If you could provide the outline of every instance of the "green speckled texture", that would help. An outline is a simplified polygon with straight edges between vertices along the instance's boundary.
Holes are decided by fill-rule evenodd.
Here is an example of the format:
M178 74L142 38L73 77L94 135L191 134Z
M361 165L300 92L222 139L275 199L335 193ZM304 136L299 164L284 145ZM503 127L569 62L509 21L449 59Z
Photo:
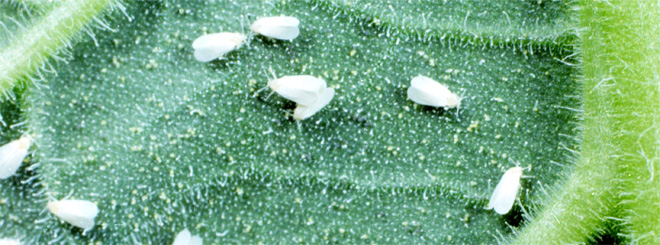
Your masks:
M10 113L31 123L19 128L35 135L37 164L0 183L0 237L19 237L27 243L57 241L120 243L169 243L183 227L211 243L493 243L512 233L508 224L517 226L525 210L516 204L511 214L504 217L483 208L504 171L517 163L532 170L526 171L520 198L525 209L533 208L573 160L572 150L578 150L579 100L580 87L576 70L565 57L573 53L569 5L562 2L516 1L509 3L462 1L458 3L391 1L248 1L193 3L188 1L132 2L126 5L131 20L119 13L111 15L108 25L117 31L96 30L94 39L86 38L72 46L69 62L53 62L53 71L25 95L26 108L3 104L3 118ZM222 31L247 32L249 23L259 16L290 15L301 20L301 35L291 42L251 36L247 44L218 62L200 63L193 59L191 42L202 34ZM299 123L290 118L294 104L266 91L254 94L267 84L269 69L279 76L305 74L322 77L337 93L333 101L319 113ZM405 97L412 76L423 75L436 79L464 98L459 109L444 110L418 106ZM68 197L96 202L101 210L94 230L84 233L44 211L49 194L56 198ZM20 135L2 128L3 143Z

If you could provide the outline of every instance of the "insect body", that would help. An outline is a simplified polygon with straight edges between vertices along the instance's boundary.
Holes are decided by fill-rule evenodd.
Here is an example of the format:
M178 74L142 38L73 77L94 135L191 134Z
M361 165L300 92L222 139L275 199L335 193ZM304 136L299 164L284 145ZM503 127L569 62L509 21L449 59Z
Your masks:
M294 111L293 118L296 120L303 120L310 117L319 111L324 107L331 101L334 96L335 92L333 88L326 88L321 94L318 98L313 104L309 105L298 104Z
M240 47L246 39L245 35L238 33L222 32L220 33L206 34L194 40L192 46L194 50L194 57L201 62L208 62L219 58L223 58L227 53Z
M451 92L447 87L432 79L424 76L420 75L412 79L411 84L407 92L408 98L417 103L423 105L437 107L454 108L460 105L461 99L459 96Z
M508 213L511 209L519 191L520 187L520 179L522 176L523 168L519 167L514 167L507 170L502 177L500 181L497 185L491 197L486 209L494 209L499 214L504 214Z
M28 153L28 150L33 139L27 135L11 142L0 147L0 179L4 179L14 175L24 160Z
M277 17L265 17L257 19L251 26L250 29L256 33L271 38L282 40L290 40L294 39L298 36L300 32L298 27L299 25L299 21L296 17L282 16Z
M188 229L185 229L180 232L177 235L173 243L173 245L201 245L203 244L203 240L198 236L192 236Z
M47 205L50 212L59 218L74 226L82 228L85 230L89 230L93 228L95 222L94 220L97 215L99 211L97 205L89 201L81 200L60 200L58 201L49 201Z
M0 245L21 245L21 242L18 240L11 239L5 238L0 238Z
M308 75L296 75L294 76L284 76L280 78L271 80L267 83L269 88L283 97L302 105L312 105L316 102L327 87L325 80Z

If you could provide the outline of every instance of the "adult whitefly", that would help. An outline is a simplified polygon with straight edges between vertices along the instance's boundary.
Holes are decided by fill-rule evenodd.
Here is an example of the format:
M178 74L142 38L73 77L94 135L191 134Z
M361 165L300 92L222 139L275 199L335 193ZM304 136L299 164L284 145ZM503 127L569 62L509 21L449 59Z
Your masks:
M0 245L21 245L21 242L19 240L15 239L4 238L0 238Z
M89 201L81 200L53 200L48 202L47 207L49 211L60 219L74 226L81 228L85 230L89 230L93 228L95 224L95 218L98 214L99 210L96 204Z
M505 172L500 181L497 185L490 199L486 209L493 209L499 214L505 214L509 212L513 206L518 194L520 187L520 179L523 173L523 168L519 167L512 167Z
M26 135L18 139L10 142L0 147L0 179L4 179L14 175L24 160L28 153L28 150L32 142L32 136Z
M444 85L426 76L419 75L411 80L411 85L407 91L408 98L413 101L419 104L428 106L437 107L453 108L460 105L461 99L459 96L453 93Z
M256 33L267 37L282 40L290 40L294 39L300 35L299 26L299 21L297 18L288 16L278 16L276 17L263 17L256 20L250 27L251 30Z
M309 75L295 75L293 76L284 76L280 78L270 80L268 83L268 87L273 91L277 93L281 96L296 103L304 105L314 105L323 92L327 87L325 80Z
M192 46L194 50L194 58L201 62L208 62L217 59L221 59L228 53L240 47L246 39L246 36L240 33L224 32L219 33L206 34L199 37L193 41Z
M315 114L327 105L328 105L333 98L335 94L334 88L327 88L321 94L316 102L310 105L306 105L298 104L293 114L293 118L296 120L303 120L310 117Z
M175 239L172 244L175 245L201 245L203 244L203 240L198 236L192 236L188 229L185 229L180 232L179 232L175 238Z

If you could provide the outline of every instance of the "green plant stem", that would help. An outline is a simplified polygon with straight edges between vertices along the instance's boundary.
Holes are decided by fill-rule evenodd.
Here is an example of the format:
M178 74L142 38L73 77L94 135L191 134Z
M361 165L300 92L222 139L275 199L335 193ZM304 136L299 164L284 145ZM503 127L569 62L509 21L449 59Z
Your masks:
M25 9L28 10L33 13L43 13L50 9L59 4L59 1L51 1L31 0L6 0L7 4L12 4L20 6Z
M35 24L20 32L20 36L14 40L0 52L0 92L6 95L11 95L11 90L19 81L30 76L47 62L49 58L56 54L58 50L65 46L69 45L71 39L84 28L91 21L111 5L115 4L115 0L69 0L60 4L55 8L43 15Z
M603 106L608 108L612 123L610 127L616 131L612 138L618 147L618 155L610 154L619 172L620 186L618 209L624 224L623 229L632 243L649 244L660 244L660 176L658 164L660 149L660 86L660 2L642 0L636 1L622 0L609 3L605 2L585 1L585 7L582 12L583 20L582 27L589 27L583 36L584 54L584 70L587 84L604 97Z
M535 219L516 240L521 244L537 244L549 241L560 243L585 242L603 227L604 220L620 221L624 232L632 242L659 244L660 226L660 198L658 173L659 135L660 98L659 94L660 64L660 6L657 2L624 0L603 2L586 0L580 2L581 47L583 56L584 88L584 133L581 157L568 181Z
M529 223L516 238L515 244L544 244L551 241L561 244L583 242L588 239L593 232L603 228L603 217L612 212L611 207L615 204L616 192L616 184L612 182L612 176L616 176L616 169L609 154L614 152L615 146L611 138L614 134L610 119L607 115L607 111L595 110L607 99L593 95L588 95L589 100L585 100L584 105L585 114L584 125L584 135L581 156L568 179L561 188L552 192L552 198L547 202L545 207ZM589 93L587 88L585 94Z

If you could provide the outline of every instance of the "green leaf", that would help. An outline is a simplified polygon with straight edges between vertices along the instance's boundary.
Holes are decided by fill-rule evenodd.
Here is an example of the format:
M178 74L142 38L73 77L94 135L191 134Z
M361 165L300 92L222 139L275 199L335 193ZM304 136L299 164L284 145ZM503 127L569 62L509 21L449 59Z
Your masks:
M134 1L127 9L130 19L117 15L108 24L118 31L96 31L95 41L89 38L72 46L72 58L66 63L57 61L43 83L31 87L26 96L27 126L37 141L39 190L32 197L15 198L21 186L16 183L6 188L4 183L30 177L29 171L3 182L2 198L11 200L12 206L0 206L2 219L15 215L27 221L0 223L0 236L19 236L30 242L66 241L137 242L169 243L185 227L209 241L252 243L304 242L379 243L492 243L509 235L524 214L535 208L572 160L572 151L578 148L578 94L577 71L564 58L572 53L570 6L560 2L521 1L507 4L474 2L449 3L394 1L278 1L267 4L257 0L236 2L226 1L207 3ZM291 42L251 37L248 44L219 61L199 64L192 56L191 41L207 32L243 32L256 17L285 14L301 19L301 36ZM338 91L330 105L306 121L294 122L288 115L295 105L269 92L254 93L266 85L268 69L279 75L309 74L323 78ZM422 74L436 79L464 97L460 110L429 109L407 100L406 91L412 77ZM86 233L60 221L43 210L48 195L58 198L70 197L96 202L101 210L96 228ZM483 208L501 176L515 161L528 168L520 200L510 215L503 217ZM23 206L37 211L21 214Z

